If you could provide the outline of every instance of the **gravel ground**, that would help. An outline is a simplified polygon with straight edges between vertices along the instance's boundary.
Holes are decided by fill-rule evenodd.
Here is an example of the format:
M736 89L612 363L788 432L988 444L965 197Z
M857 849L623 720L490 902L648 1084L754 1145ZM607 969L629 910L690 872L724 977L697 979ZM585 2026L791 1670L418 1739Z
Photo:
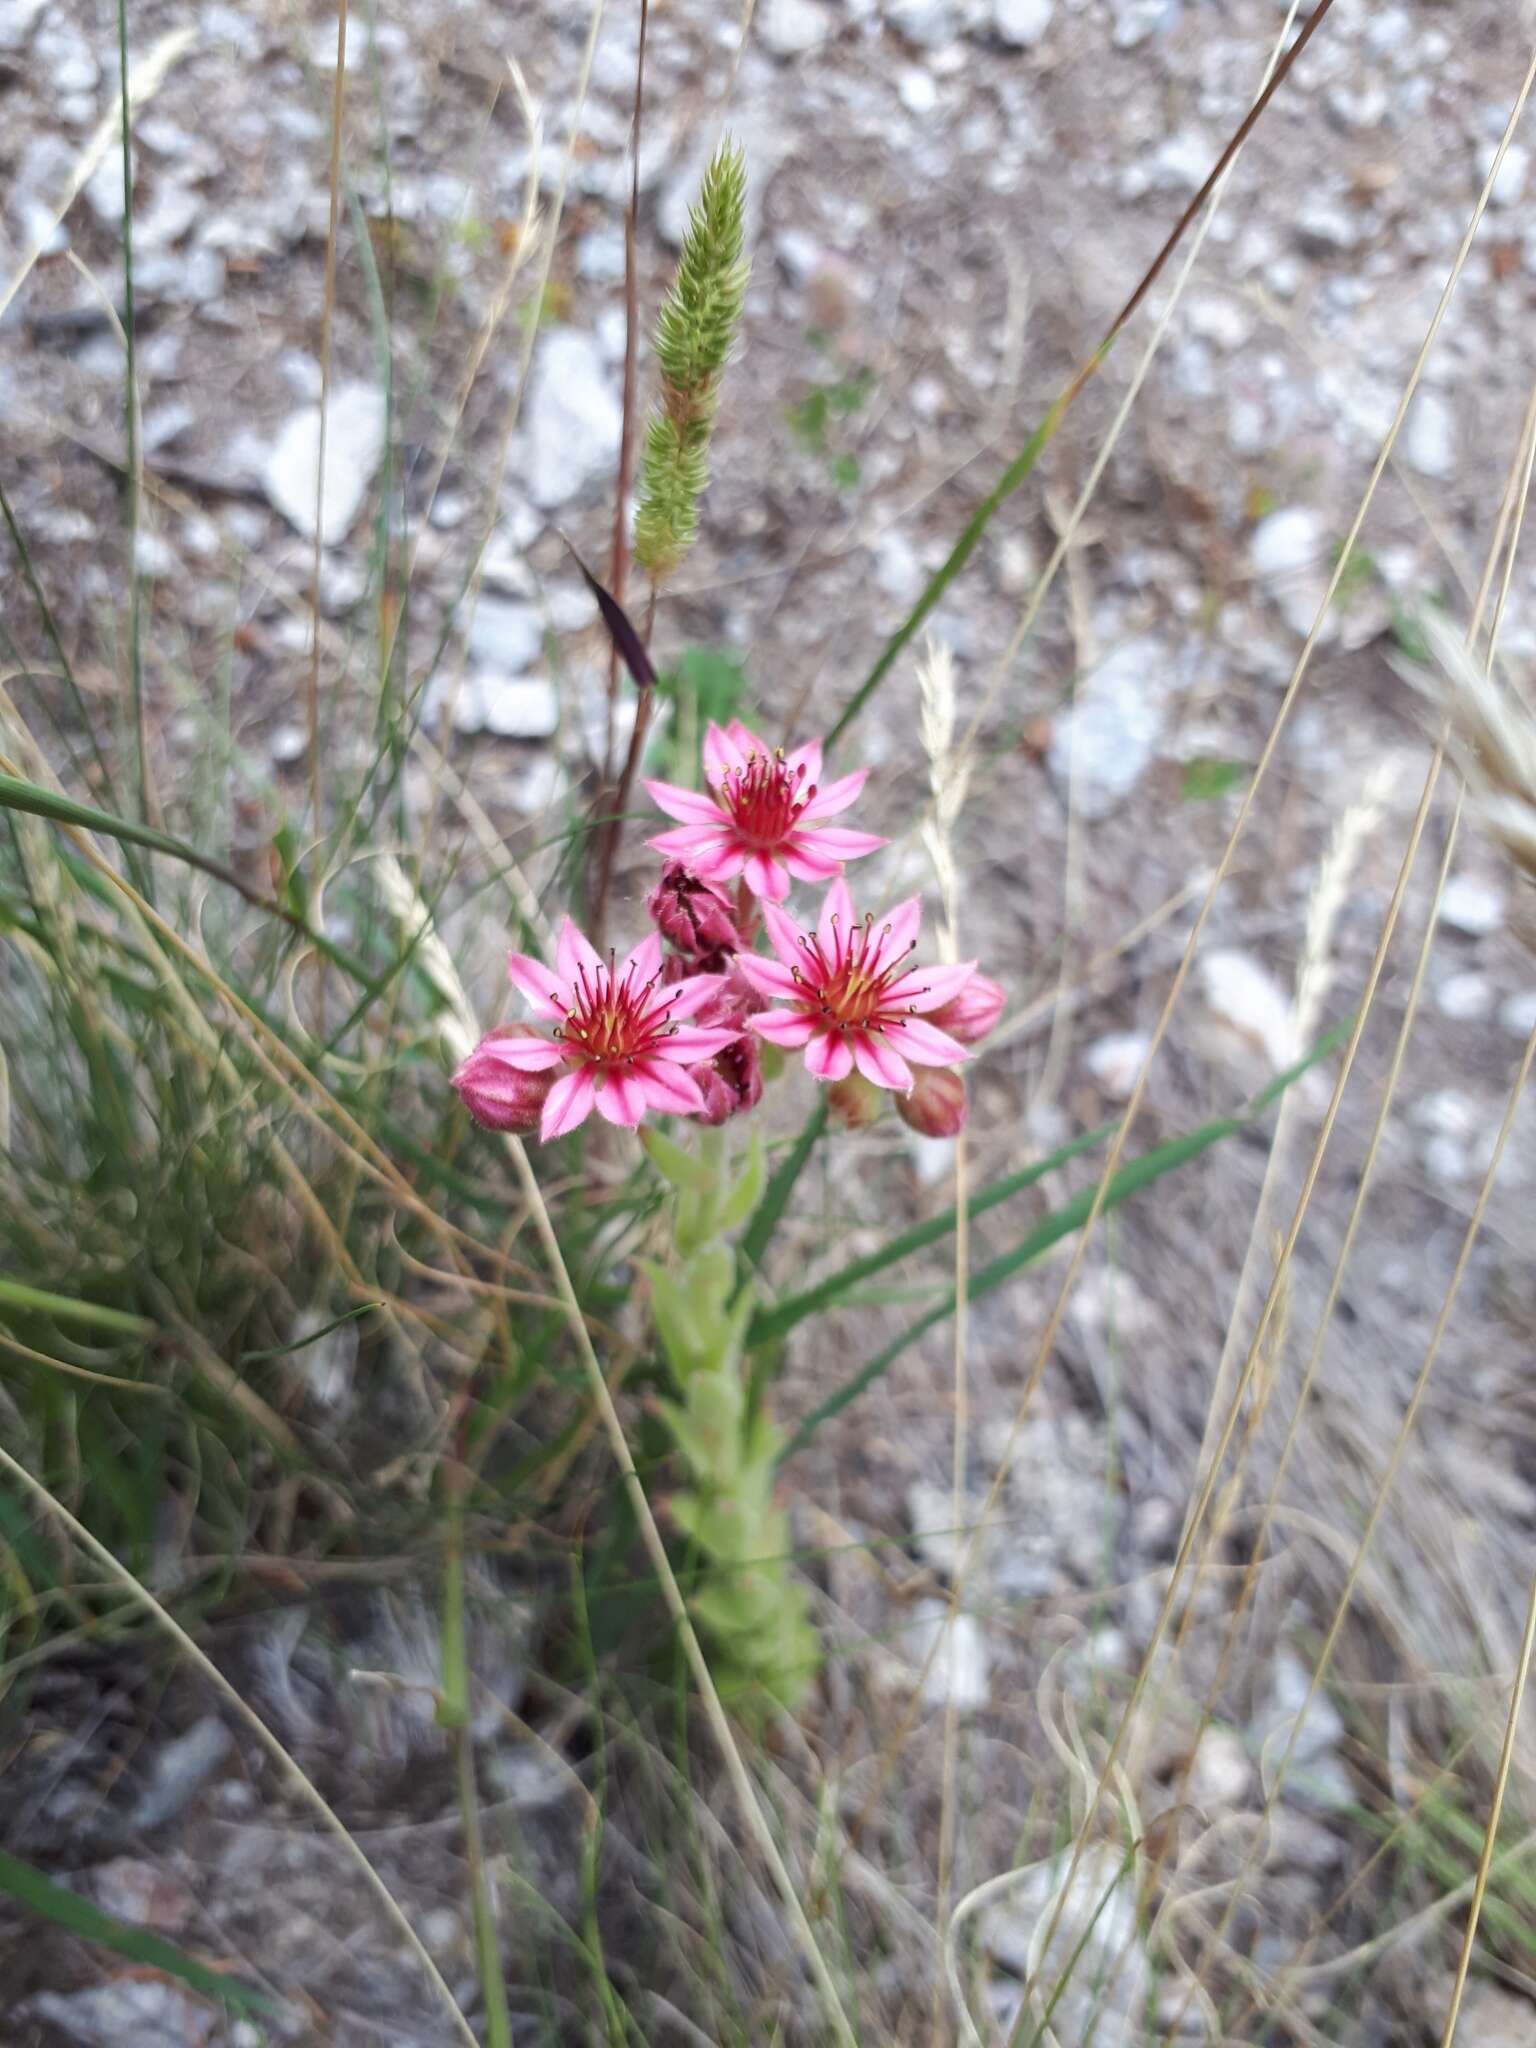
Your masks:
M991 528L933 632L953 651L962 717L981 716L964 817L962 939L1016 999L975 1079L967 1167L974 1184L1112 1115L1128 1090L1307 629L1434 310L1522 75L1520 9L1340 2L1243 153L1158 359L1024 652L1006 658L1023 604L1095 459L1150 330L1146 314L1069 415L1044 464ZM734 17L689 0L655 8L648 56L639 267L654 306L721 119L744 141L753 182L754 273L702 541L656 624L661 649L725 642L744 652L767 726L823 731L1000 471L1124 299L1247 107L1285 15L1271 0L761 0L745 49ZM417 542L411 682L452 619L434 691L453 764L516 848L587 768L606 657L560 535L602 560L612 520L635 9L609 9L578 111L586 16L431 3L352 21L347 223L367 222L370 263L344 231L336 307L322 579L329 688L364 671L376 610L387 439L404 452L388 482ZM250 786L225 821L233 857L259 864L273 820L269 771L300 795L335 20L272 8L137 3L129 43L162 73L135 120L138 336L148 515L137 555L151 646L151 709L169 777L195 760L209 678L224 675ZM959 1891L1050 1848L1072 1728L1102 1726L1148 1642L1189 1497L1225 1336L1240 1363L1314 1144L1331 1065L1298 1085L1274 1160L1245 1285L1273 1118L1123 1210L1097 1235L1021 1435L1009 1427L1056 1298L1058 1268L977 1303L971 1324L968 1482L972 1515L1008 1459L953 1666L968 1786ZM1464 616L1526 403L1536 238L1528 149L1517 137L1152 1078L1133 1150L1235 1106L1360 996L1429 762L1419 719L1393 666L1403 623L1427 601ZM1372 1198L1301 1424L1267 1565L1201 1754L1174 1865L1187 1882L1218 1883L1305 1686L1458 1253L1536 1003L1535 922L1492 848L1463 837ZM1240 1938L1254 1964L1280 1971L1366 1861L1362 1808L1403 1799L1450 1742L1482 1726L1466 1782L1478 1786L1514 1666L1536 1520L1535 1295L1527 1256L1534 1151L1523 1111ZM0 407L6 484L86 677L115 691L109 613L128 577L116 504L124 455L116 297L123 194L115 152L96 147L115 89L115 17L102 4L0 0ZM159 1762L140 1754L107 1821L61 1852L70 1801L135 1724L138 1680L78 1726L78 1692L41 1717L8 1779L6 1839L84 1871L94 1897L214 1950L257 1956L301 2008L295 2040L446 2040L353 1889L206 1708L183 1702L176 1798L146 1807ZM954 1563L951 1360L944 1336L915 1346L790 1472L803 1542L827 1548L820 1616L838 1648L800 1760L785 1760L787 1800L821 1776L853 1820L901 1723ZM1306 1364L1413 972L1449 816L1436 800L1404 915L1263 1356L1275 1411L1228 1501L1227 1541L1137 1727L1133 1778L1146 1810L1175 1786ZM308 1738L272 1673L317 1652L308 1634L262 1646L253 1688L329 1780L457 1985L471 1982L450 1778L421 1732L380 1732L363 1704ZM254 2040L158 1985L105 1977L0 1921L26 2043ZM951 1149L888 1123L828 1151L805 1204L807 1260L840 1259L950 1199ZM931 1891L944 1668L864 1837L863 1905L886 1932ZM928 872L909 825L925 794L914 662L903 661L850 749L874 765L867 816L893 843L865 878L886 897ZM486 1738L512 1857L549 1899L576 1911L566 1763ZM562 211L526 396L509 439L524 327L506 321L463 402L465 371L515 253L531 175ZM1343 2037L1408 2044L1443 2010L1447 1959L1432 1941L1392 1948L1360 1981ZM781 1411L792 1425L904 1320L875 1305L796 1342ZM1053 1874L1044 1864L987 1910L981 1935L1004 2013ZM1536 2032L1531 2006L1495 1986L1462 2038L1490 2044ZM1518 562L1501 626L1517 667L1536 650L1536 573ZM899 1959L870 1966L892 2040L925 2038ZM1318 1939L1312 1960L1340 1957L1380 1925L1369 1883ZM535 155L505 67L514 56L543 117ZM460 935L490 1002L500 934ZM1325 2033L1340 1982L1319 1975L1297 1995ZM366 1602L355 1628L410 1630L410 1610ZM1004 1249L1022 1204L977 1231L978 1257ZM752 1923L756 1967L783 1975L770 1930ZM610 1843L614 1896L646 1886ZM620 919L638 916L646 871L624 878ZM0 589L0 625L26 616L17 580ZM388 321L395 379L385 408L378 345ZM1083 1181L1055 1175L1026 1221ZM457 603L483 537L483 584Z

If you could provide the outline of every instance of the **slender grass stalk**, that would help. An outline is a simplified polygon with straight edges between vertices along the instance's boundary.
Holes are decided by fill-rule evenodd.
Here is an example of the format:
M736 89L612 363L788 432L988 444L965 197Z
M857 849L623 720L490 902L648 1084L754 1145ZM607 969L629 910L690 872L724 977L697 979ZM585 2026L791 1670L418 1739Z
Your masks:
M1227 1680L1243 1617L1252 1599L1284 1484L1321 1365L1326 1342L1365 1209L1419 1009L1438 923L1437 909L1456 855L1464 799L1459 792L1446 834L1437 877L1403 1013L1350 1210L1325 1299L1238 1598L1227 1620L1214 1674L1175 1797L1185 1798L1200 1746ZM1492 543L1487 553L1466 637L1471 648L1478 640L1511 517L1520 508L1507 553L1504 584L1507 588L1531 481L1530 451L1536 450L1536 388L1532 387L1521 441L1511 465ZM1445 757L1444 735L1431 760L1370 977L1366 1008L1396 919ZM1259 1421L1255 1415L1238 1462L1240 1472ZM1491 661L1500 621L1496 608L1486 657ZM1299 1974L1304 1965L1300 1959L1286 1972L1286 1979ZM1154 1861L1153 1882L1161 1867L1165 1844ZM1198 1604L1192 1597L1186 1615Z
M1532 1577L1518 1667L1512 1691L1492 1800L1484 1831L1472 1896L1461 1943L1450 2001L1441 2038L1441 2048L1452 2048L1497 1842L1498 1830L1512 1767L1519 1723L1536 1641L1536 1577Z
M934 574L826 736L828 749L845 734L891 671L900 656L970 559L997 511L1030 475L1073 401L1103 363L1122 331L1146 298L1185 233L1241 148L1332 6L1334 0L1321 0L1291 46L1280 58L1211 170L1097 345L1050 406L1044 418L968 522L945 561Z
M55 616L38 579L28 546L17 522L4 485L0 481L0 514L15 550L28 591L34 602L44 631L70 695L71 704L92 754L92 761L100 780L101 787L111 803L114 783L106 755L100 744L71 660L63 644Z
M592 1712L593 1745L591 1798L584 1807L581 1850L582 1935L610 2042L621 2048L630 2038L632 2023L616 1997L606 1967L598 1909L598 1889L608 1777L608 1747L600 1678L592 1638L580 1553L572 1559L571 1583L579 1649Z
M323 275L323 294L319 353L321 378L316 468L314 545L312 554L310 655L306 692L306 732L312 829L318 836L324 832L322 760L320 736L320 632L324 502L329 402L332 378L334 317L341 188L342 139L345 110L349 0L339 0L331 113L328 198L328 222ZM323 1036L324 974L316 984Z
M513 2039L497 1928L486 1867L476 1782L473 1733L467 1723L453 1730L457 1782L470 1886L477 1971L485 2010L487 2048L512 2048Z
M1163 1042L1218 894L1227 881L1235 854L1276 751L1379 484L1387 468L1428 357L1463 272L1497 176L1536 79L1536 57L1533 53L1425 336L1329 578L1314 623L1305 640L1230 833L1195 920L1187 945L1153 1032L1100 1188L1107 1192L1109 1175L1117 1169L1125 1138L1144 1104L1151 1066ZM1102 1206L1099 1201L1079 1237L1046 1325L967 1559L968 1564L1011 1463L1027 1407L1052 1352ZM1152 1637L1099 1778L1093 1806L1101 1800L1142 1697L1177 1598L1193 1541L1182 1542ZM1219 1472L1218 1462L1211 1469L1186 1536L1190 1540L1208 1510ZM1225 1436L1230 1441L1247 1388L1240 1383ZM1074 1871L1092 1831L1085 1825L1075 1854ZM1322 1157L1318 1150L1308 1176L1307 1199ZM1250 1354L1248 1377L1257 1361L1259 1338ZM1340 1080L1347 1081L1349 1055Z
M136 367L136 323L133 244L132 114L127 37L127 0L117 0L116 10L121 102L120 134L123 202L122 241L124 295L126 472L125 477L125 520L127 537L128 639L130 695L138 770L138 797L141 816L148 820L153 815L143 683L141 585L138 557L142 483Z
M625 341L622 388L622 417L608 581L615 603L623 606L628 568L628 505L632 472L637 389L639 314L637 235L645 60L649 19L649 0L640 0L635 83L630 139L631 177L624 226L625 271L624 276ZM615 640L610 646L607 686L607 714L602 772L605 787L612 779L615 722L619 687L619 647Z

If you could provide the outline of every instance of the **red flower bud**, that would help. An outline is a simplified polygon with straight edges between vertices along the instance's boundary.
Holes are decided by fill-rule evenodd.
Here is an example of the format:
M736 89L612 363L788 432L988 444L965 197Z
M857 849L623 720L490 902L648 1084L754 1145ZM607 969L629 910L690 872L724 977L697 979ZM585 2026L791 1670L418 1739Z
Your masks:
M895 1098L898 1114L910 1128L925 1136L936 1138L953 1137L965 1127L968 1114L968 1099L964 1078L956 1069L915 1067L913 1088L905 1094L898 1093Z
M1005 1004L1005 991L999 983L979 972L974 974L957 995L939 1009L928 1014L926 1021L963 1044L975 1043L986 1036L995 1026Z
M883 1110L883 1093L861 1075L855 1072L828 1086L826 1098L829 1113L838 1124L850 1130L861 1130L871 1126Z
M691 1069L705 1102L705 1109L697 1114L697 1120L708 1125L718 1125L756 1105L764 1091L756 1038L743 1036L708 1063Z
M647 910L661 933L687 960L702 963L721 953L734 954L742 945L730 898L714 885L699 878L678 862L669 862L648 901Z
M744 1028L747 1018L767 1008L767 1001L736 968L734 955L714 955L701 962L684 960L674 953L664 960L661 973L662 986L668 986L702 972L718 975L718 988L697 1014L696 1022L710 1028Z
M524 1024L512 1024L492 1030L458 1068L451 1082L473 1119L485 1128L526 1133L538 1129L544 1102L561 1070L558 1066L542 1071L529 1071L511 1066L497 1055L498 1041L538 1038L543 1035Z

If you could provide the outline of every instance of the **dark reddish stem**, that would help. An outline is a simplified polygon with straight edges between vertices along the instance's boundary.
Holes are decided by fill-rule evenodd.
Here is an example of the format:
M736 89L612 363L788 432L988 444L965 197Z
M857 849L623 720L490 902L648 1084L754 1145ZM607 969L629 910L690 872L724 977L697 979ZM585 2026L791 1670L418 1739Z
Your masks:
M628 568L627 510L633 462L639 324L637 238L644 68L648 26L648 0L641 0L631 141L631 186L625 221L625 303L626 325L621 436L617 475L609 587L616 602L622 607ZM635 727L613 806L613 819L602 831L599 871L592 918L595 940L601 946L620 826L650 710L650 690L640 691ZM619 688L620 654L616 640L610 647L605 737L600 783L605 794L613 788L613 744ZM653 591L644 638L648 646L656 602Z
M628 569L627 508L633 465L639 324L637 238L640 154L642 138L643 84L648 22L648 0L641 0L631 141L631 187L625 218L625 303L626 329L623 373L622 420L608 586L618 604L623 604ZM617 646L610 649L607 720L602 768L604 785L611 783L613 772L613 741L620 668Z
M601 948L613 874L636 770L642 754L651 711L654 692L650 687L638 691L635 722L613 803L613 812L603 832L599 876L592 917L593 943ZM648 649L654 625L657 597L654 586L649 596L642 638Z

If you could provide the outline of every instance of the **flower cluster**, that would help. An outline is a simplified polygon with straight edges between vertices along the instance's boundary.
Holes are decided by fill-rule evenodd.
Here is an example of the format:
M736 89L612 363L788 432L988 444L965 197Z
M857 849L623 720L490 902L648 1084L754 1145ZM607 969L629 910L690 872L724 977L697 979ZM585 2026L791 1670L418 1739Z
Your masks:
M880 918L856 913L842 865L886 843L874 835L828 824L863 790L867 769L820 786L821 743L813 741L785 755L735 721L709 727L703 750L708 795L654 780L646 785L657 804L681 824L649 841L667 860L647 906L654 928L622 961L601 957L567 917L559 935L554 970L520 952L510 955L509 976L549 1035L523 1023L493 1029L458 1070L454 1084L475 1120L492 1128L560 1137L596 1111L612 1123L634 1127L649 1109L717 1124L756 1105L764 1087L758 1046L802 1051L808 1072L831 1085L834 1110L847 1125L869 1123L888 1090L908 1124L930 1135L952 1135L965 1125L967 1093L957 1068L1000 1016L1004 992L971 962L946 966L915 965L921 906L911 897ZM813 930L804 929L781 907L794 879L830 882ZM772 951L753 950L760 919Z

